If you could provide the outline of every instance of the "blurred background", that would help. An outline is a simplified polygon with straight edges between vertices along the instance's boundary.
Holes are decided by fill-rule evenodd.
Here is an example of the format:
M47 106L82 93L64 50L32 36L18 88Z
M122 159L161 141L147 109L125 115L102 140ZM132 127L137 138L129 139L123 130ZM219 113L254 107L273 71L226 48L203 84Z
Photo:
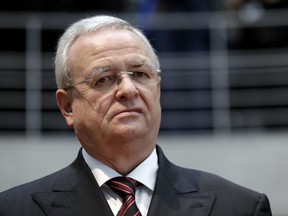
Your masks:
M161 100L163 111L159 143L172 161L187 167L209 171L222 176L240 184L268 194L274 215L281 216L288 215L287 197L288 189L288 9L288 1L282 0L140 0L99 0L95 1L81 0L14 0L3 3L0 8L0 191L37 178L57 170L69 164L75 157L80 146L58 110L54 96L56 88L53 61L57 40L68 25L79 19L98 14L116 15L132 23L144 31L159 55L162 72L162 96Z

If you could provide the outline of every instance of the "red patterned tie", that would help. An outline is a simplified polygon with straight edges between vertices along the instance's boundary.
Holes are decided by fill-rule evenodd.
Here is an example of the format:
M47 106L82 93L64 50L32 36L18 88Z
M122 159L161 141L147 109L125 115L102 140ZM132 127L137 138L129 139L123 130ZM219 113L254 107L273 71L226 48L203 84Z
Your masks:
M140 186L138 182L135 180L131 178L121 177L117 177L112 179L107 182L108 186L123 198L123 203L118 213L117 212L117 216L141 216L141 213L138 208L135 201L135 187Z

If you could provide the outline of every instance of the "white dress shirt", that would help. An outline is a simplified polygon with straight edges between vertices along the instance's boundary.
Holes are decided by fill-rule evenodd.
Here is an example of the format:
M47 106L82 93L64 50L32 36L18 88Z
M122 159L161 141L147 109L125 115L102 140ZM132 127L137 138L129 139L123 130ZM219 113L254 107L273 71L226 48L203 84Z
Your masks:
M158 157L155 148L148 158L147 158L140 164L130 173L126 176L133 178L144 185L136 189L135 197L136 203L142 215L142 216L146 216L148 212L149 207L152 197L155 185L157 175L158 165ZM111 168L99 161L94 158L86 152L83 147L82 153L85 161L88 165L92 172L98 184L101 188L108 203L115 216L122 205L122 198L111 189L105 183L109 180L115 177L123 176Z

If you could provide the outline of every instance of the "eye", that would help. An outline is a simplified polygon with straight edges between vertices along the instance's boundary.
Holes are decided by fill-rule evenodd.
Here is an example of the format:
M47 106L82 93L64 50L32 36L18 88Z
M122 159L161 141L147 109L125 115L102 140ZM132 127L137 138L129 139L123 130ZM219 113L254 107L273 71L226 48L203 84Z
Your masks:
M145 79L149 78L148 74L144 72L138 71L134 72L133 72L132 76L131 74L132 77L137 79L138 78L145 78Z
M107 75L109 76L105 76L99 77L99 76L94 78L92 84L91 82L91 87L99 89L109 87L109 85L112 85L115 80L115 77L112 75Z
M108 81L112 78L110 76L106 76L104 77L103 77L97 80L96 84L99 83L103 83Z

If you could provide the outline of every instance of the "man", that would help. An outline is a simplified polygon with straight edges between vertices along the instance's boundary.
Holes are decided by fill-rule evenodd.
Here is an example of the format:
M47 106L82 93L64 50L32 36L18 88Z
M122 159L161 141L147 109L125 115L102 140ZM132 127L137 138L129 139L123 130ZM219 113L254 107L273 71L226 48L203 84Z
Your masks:
M56 95L58 105L68 125L73 128L82 146L76 159L71 165L49 176L4 192L0 196L0 216L7 216L37 216L46 215L50 216L99 215L132 215L167 216L171 215L188 216L242 216L247 215L262 216L271 215L269 202L266 196L242 187L209 173L177 167L168 161L160 148L156 143L161 118L160 95L160 72L158 59L146 37L139 31L123 20L108 16L97 16L78 21L68 28L59 41L55 62L58 88ZM122 196L122 192L130 192ZM126 178L114 178L121 176Z

